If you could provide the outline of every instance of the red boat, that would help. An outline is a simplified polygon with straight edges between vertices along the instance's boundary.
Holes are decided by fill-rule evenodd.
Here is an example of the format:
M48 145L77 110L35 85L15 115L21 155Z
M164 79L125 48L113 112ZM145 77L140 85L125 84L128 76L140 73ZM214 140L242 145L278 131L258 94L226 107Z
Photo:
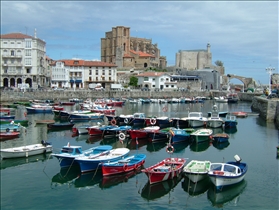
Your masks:
M146 155L144 154L135 154L135 155L113 162L103 163L102 168L103 177L104 176L114 175L118 174L125 173L136 170L141 167L145 163Z
M89 135L92 136L98 136L103 134L103 130L100 130L100 126L98 125L93 125L95 126L91 126L87 128L88 132Z
M56 110L64 110L64 107L62 106L53 106L53 109Z
M237 112L233 112L232 114L236 116L236 117L243 118L244 118L248 116L247 112L244 112L241 111Z
M152 184L168 180L173 178L176 177L181 174L184 166L186 162L186 159L180 158L167 158L154 165L149 167L142 170L141 171L145 173L147 176L149 180L149 183Z
M106 106L102 107L103 106L95 106L91 109L89 110L92 112L98 113L109 114L115 114L115 112L116 110L112 108L110 108Z
M149 126L141 129L135 130L137 129L130 130L129 133L131 139L141 139L148 138L149 133L153 133L160 130L160 127L158 126Z
M0 132L0 140L6 140L13 139L19 137L20 133L21 132Z
M61 105L67 106L71 106L75 105L75 102L60 102Z

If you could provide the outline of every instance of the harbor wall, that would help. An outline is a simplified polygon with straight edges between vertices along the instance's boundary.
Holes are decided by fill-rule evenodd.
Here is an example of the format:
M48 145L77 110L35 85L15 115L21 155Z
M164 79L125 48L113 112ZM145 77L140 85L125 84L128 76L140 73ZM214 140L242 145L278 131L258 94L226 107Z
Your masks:
M279 100L277 99L267 99L263 97L255 96L252 101L251 110L254 112L258 112L260 117L264 119L268 122L275 122L276 125L279 130Z

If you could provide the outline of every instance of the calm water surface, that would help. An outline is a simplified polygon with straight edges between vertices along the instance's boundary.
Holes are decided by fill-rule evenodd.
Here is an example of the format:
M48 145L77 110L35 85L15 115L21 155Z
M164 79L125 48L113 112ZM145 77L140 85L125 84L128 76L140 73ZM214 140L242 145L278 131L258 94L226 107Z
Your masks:
M1 209L142 209L274 209L278 209L278 159L276 155L276 147L279 143L279 133L273 123L267 123L255 115L251 115L244 119L238 118L238 129L230 134L229 145L212 145L208 143L197 145L182 144L175 146L175 153L171 156L201 160L209 160L213 162L231 161L236 153L241 157L243 161L248 163L248 171L244 181L239 184L220 193L216 194L211 184L205 181L196 185L191 184L188 179L180 178L152 186L148 186L146 174L140 173L132 173L106 179L99 173L95 172L80 176L78 169L60 170L58 160L49 156L49 154L11 160L1 160ZM151 144L146 141L139 141L138 150L134 141L126 141L123 145L115 139L106 139L94 138L87 135L72 137L72 131L47 132L46 125L36 125L33 120L40 119L53 119L53 114L33 114L27 116L30 122L26 130L18 139L1 142L1 147L5 148L30 144L39 143L42 139L52 142L55 152L68 143L72 145L81 145L84 149L102 144L109 144L115 147L126 147L131 149L131 154L142 153L146 154L147 158L144 166L148 167L169 156L165 151L166 143ZM135 112L144 112L148 116L153 115L175 117L186 117L188 111L202 111L206 117L208 112L212 109L213 101L207 101L203 104L149 104L127 104L122 108L117 108L117 114L131 114ZM251 112L250 103L243 102L236 104L217 104L220 111L244 111ZM16 116L21 119L24 115L25 110L23 107L16 110ZM162 109L165 105L169 109L165 114ZM65 107L69 110L76 109L73 107ZM223 131L218 129L213 132Z

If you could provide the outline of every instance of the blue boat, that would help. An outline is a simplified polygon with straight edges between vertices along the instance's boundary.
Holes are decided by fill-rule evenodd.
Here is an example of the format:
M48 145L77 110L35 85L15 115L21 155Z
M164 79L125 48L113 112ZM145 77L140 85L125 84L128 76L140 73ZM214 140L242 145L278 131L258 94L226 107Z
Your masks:
M169 133L170 131L171 137L171 143L174 144L176 143L188 141L190 137L190 133L188 133L185 129L175 128L170 128Z
M20 131L20 123L19 125L10 123L11 124L0 124L1 132L8 132L12 131L16 132Z
M229 135L225 133L219 133L215 134L212 136L214 141L218 142L219 143L227 142L229 138Z
M132 126L128 126L127 125L123 126L108 126L106 130L105 135L104 137L108 136L112 137L110 136L114 136L114 137L124 132L125 134L128 130L132 129ZM125 135L124 138L125 140Z
M46 105L40 105L34 104L32 105L30 106L32 107L25 107L27 111L28 114L41 113L52 113L52 108L53 110L52 106Z
M227 114L225 119L224 124L225 128L234 128L236 127L238 123L236 117L236 116L229 114Z
M68 145L64 146L60 151L60 153L52 153L51 155L55 157L59 160L60 166L61 167L69 167L77 163L75 160L75 158L85 156L94 156L101 155L107 152L112 149L112 146L108 145L104 145L90 148L86 150L82 151L82 147L80 146L71 146L68 142Z
M96 170L101 170L102 168L102 164L105 163L117 161L123 159L128 156L128 155L130 151L128 148L117 148L115 149L109 150L108 152L102 155L93 155L83 156L75 158L75 161L79 164L81 172L82 173L84 173Z
M89 112L91 113L72 113L69 115L69 119L73 121L86 121L104 119L104 114L100 113L95 113Z

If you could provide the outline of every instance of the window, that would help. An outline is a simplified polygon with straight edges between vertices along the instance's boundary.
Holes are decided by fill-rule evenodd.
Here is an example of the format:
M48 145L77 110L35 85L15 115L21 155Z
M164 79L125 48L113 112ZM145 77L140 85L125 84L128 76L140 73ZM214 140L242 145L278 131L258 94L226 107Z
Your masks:
M31 40L26 40L25 43L25 48L31 48Z
M98 71L97 69L95 74L98 75Z
M14 56L15 54L13 49L11 52L11 56Z
M148 77L144 77L144 81L148 81L149 78Z
M31 65L31 58L25 58L25 65Z
M27 49L29 50L25 50L25 56L31 56L31 49Z
M89 75L92 75L92 70L89 70ZM91 67L90 66L90 68L91 68Z

